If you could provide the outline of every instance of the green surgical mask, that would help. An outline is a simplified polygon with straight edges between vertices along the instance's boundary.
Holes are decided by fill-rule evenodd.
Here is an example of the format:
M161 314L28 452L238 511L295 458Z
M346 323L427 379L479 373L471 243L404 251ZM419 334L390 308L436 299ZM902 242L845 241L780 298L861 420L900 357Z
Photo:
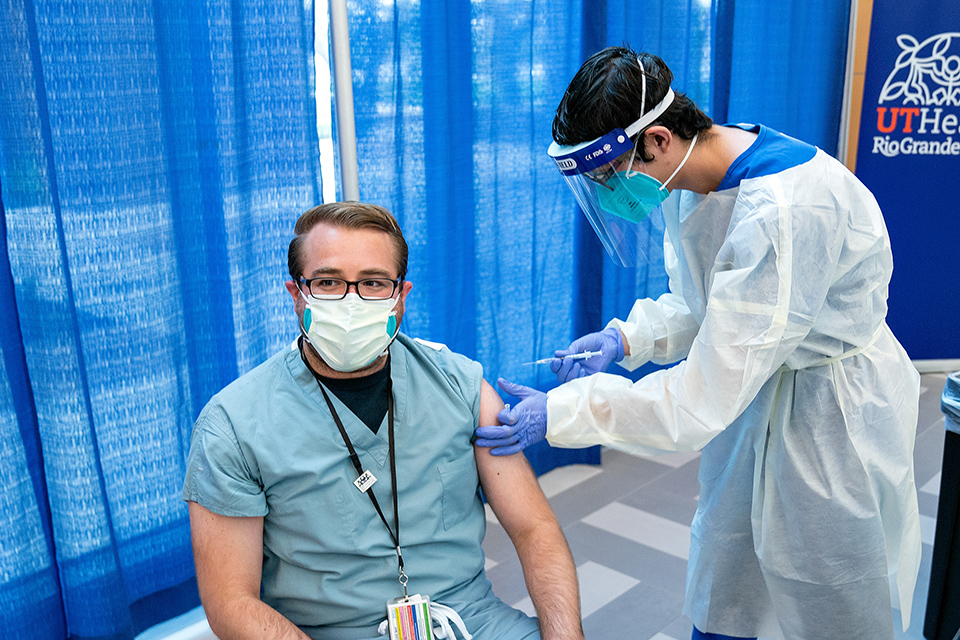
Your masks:
M643 220L663 202L669 195L666 185L674 178L687 161L699 136L695 134L683 159L665 183L661 183L656 179L644 173L630 170L620 171L609 178L604 186L598 186L596 190L599 205L608 212L632 222L639 222ZM628 166L632 166L634 157L632 154Z
M622 171L615 174L608 179L605 186L599 186L596 191L600 207L608 212L632 222L641 222L667 198L670 192L657 180L645 174L636 172Z

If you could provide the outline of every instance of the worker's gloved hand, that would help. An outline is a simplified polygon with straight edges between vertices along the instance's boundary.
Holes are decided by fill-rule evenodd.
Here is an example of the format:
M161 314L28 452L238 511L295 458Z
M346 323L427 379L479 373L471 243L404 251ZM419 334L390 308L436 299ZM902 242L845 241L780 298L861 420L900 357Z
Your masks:
M491 448L491 455L503 456L515 454L529 446L544 439L546 434L547 408L547 394L525 386L509 382L501 378L497 382L499 387L507 393L522 400L514 407L507 406L499 412L498 419L503 425L482 426L476 429L477 445Z
M559 350L555 352L555 358L550 367L552 372L556 374L559 382L563 383L573 379L587 376L606 370L612 362L618 362L624 358L624 348L620 331L614 327L608 327L602 331L588 334L576 340L565 350ZM602 351L601 355L579 360L574 360L563 357L588 351Z

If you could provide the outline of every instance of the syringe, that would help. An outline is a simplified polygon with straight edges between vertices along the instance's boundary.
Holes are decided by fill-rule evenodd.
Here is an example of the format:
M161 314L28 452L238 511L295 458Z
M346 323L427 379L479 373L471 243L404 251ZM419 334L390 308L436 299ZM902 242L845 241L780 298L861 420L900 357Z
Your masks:
M560 359L583 360L596 356L602 355L602 351L588 351L560 357ZM531 362L525 363L523 365L532 365L547 364L558 358L552 357L550 358L546 358Z

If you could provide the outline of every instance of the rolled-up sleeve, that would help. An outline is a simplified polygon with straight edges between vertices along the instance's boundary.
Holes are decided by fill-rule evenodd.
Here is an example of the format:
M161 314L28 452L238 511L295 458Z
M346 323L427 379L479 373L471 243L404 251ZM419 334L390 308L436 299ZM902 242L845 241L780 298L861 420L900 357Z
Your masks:
M182 495L183 500L195 502L215 513L232 517L263 517L268 511L263 487L245 456L228 419L216 405L212 404L205 409L194 426Z

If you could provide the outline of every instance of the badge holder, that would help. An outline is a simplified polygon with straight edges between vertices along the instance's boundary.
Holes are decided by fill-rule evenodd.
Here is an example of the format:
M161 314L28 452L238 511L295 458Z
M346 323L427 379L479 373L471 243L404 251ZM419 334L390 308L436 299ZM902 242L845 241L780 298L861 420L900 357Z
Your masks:
M430 613L430 600L428 596L414 595L402 597L387 601L387 616L390 640L430 640L434 638Z
M407 584L408 578L404 572L401 552L398 547L399 571L399 581L403 588L404 596L387 601L387 617L390 640L433 640L433 633L429 597L418 594L407 595Z

